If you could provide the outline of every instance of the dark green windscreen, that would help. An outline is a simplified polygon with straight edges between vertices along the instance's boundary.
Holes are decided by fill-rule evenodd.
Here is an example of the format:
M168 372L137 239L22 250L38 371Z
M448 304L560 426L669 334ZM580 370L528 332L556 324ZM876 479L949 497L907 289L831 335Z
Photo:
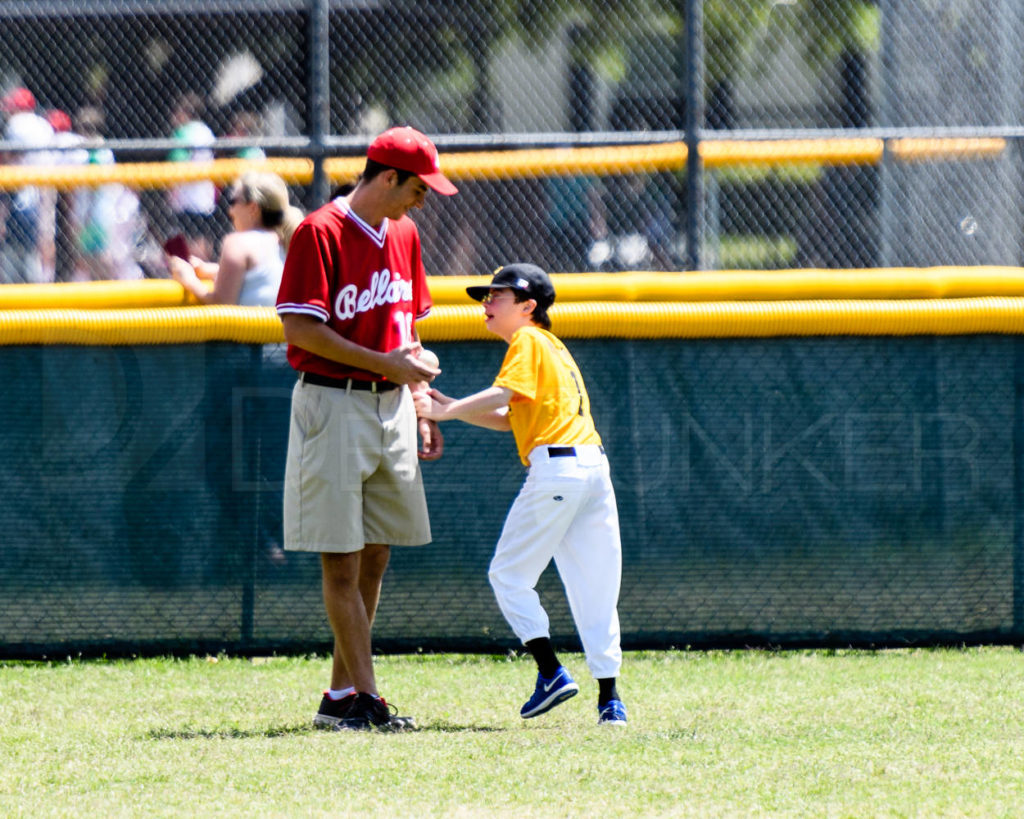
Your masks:
M744 340L569 340L585 378L617 487L624 555L620 612L624 647L879 644L1012 640L1021 636L1021 339L1007 336L889 338L863 337ZM293 375L280 348L211 343L174 347L0 347L0 655L15 656L150 652L320 650L331 643L321 603L317 555L279 553L282 480ZM502 650L516 644L492 598L486 569L507 510L524 476L511 436L451 422L443 460L423 466L435 542L426 548L394 548L375 628L375 645L382 650ZM500 341L435 344L444 372L435 385L456 397L489 386L505 350ZM540 584L556 643L579 647L556 573L551 567Z

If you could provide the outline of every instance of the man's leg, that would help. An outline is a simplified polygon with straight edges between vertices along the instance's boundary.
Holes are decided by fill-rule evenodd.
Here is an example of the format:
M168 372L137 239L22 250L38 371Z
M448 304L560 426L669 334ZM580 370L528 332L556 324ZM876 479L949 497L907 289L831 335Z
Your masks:
M370 632L370 623L360 589L362 559L360 552L350 553L321 553L323 593L326 612L335 638L335 654L334 669L339 668L339 659L342 668L357 691L377 694L372 662ZM338 683L332 670L332 688Z
M367 544L363 551L356 554L360 557L358 576L358 588L366 616L368 628L371 632L379 600L383 575L389 562L390 550L389 545ZM354 686L358 690L365 690L355 684L346 664L339 639L335 630L333 661L330 687L335 690L339 690Z

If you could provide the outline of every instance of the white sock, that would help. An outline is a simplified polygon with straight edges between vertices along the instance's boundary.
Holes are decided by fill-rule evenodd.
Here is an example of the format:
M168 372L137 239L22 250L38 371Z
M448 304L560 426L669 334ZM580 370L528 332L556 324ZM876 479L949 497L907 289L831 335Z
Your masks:
M329 699L336 701L356 692L354 687L348 687L343 689L329 689L327 692Z

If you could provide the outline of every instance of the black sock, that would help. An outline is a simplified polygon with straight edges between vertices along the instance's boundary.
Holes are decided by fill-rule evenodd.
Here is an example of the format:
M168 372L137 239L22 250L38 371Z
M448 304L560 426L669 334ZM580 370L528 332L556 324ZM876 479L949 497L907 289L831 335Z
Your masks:
M536 638L524 644L537 663L539 673L545 678L549 679L554 676L560 666L560 663L554 651L549 638Z
M619 699L616 687L616 678L605 678L598 679L599 689L598 707L603 706L613 699Z

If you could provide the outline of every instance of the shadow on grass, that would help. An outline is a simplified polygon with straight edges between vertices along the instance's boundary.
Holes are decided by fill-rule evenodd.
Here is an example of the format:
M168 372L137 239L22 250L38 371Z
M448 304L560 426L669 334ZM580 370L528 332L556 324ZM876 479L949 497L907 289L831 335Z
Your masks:
M507 728L484 725L461 725L453 723L443 722L434 722L417 728L416 732L455 733L480 733L507 732Z
M221 728L215 729L154 730L147 732L144 738L154 740L214 740L264 738L275 738L317 733L350 733L346 731L332 732L306 725L260 729ZM435 722L406 731L390 732L386 731L352 732L357 734L370 733L378 734L439 733L480 733L503 732L505 728L482 725L462 725L445 722Z
M166 740L225 739L274 738L310 733L315 729L307 726L286 726L277 728L257 729L222 728L214 729L151 730L144 735L146 739Z

